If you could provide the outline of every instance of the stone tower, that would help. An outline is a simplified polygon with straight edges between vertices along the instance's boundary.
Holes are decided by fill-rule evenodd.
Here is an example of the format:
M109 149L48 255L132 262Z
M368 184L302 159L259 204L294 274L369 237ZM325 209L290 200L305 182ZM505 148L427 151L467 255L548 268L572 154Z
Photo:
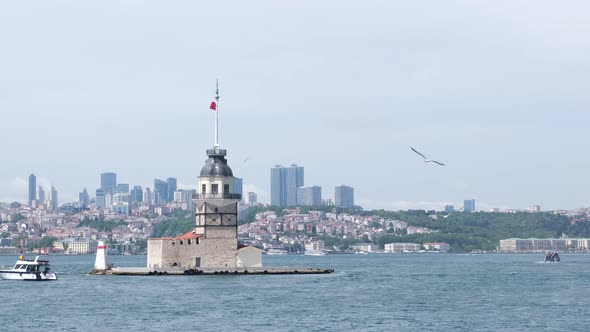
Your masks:
M226 160L226 150L220 148L216 145L213 149L207 150L208 158L200 173L198 184L198 193L194 200L196 207L196 223L195 234L202 240L204 252L201 257L200 266L231 267L236 267L237 243L237 205L241 198L241 194L235 193L233 173Z

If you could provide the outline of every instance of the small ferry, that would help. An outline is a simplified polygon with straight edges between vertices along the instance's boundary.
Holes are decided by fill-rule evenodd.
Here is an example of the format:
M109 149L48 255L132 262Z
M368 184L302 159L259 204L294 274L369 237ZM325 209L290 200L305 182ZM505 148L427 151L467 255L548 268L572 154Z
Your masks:
M286 255L288 254L286 250L276 249L268 249L266 252L267 255Z
M6 268L2 267L0 270L0 279L7 280L43 281L57 280L57 277L55 273L50 271L50 265L48 260L42 260L39 255L33 260L27 260L21 255L14 266L11 268Z
M306 250L304 254L304 255L309 256L324 256L327 254L324 251L320 250Z

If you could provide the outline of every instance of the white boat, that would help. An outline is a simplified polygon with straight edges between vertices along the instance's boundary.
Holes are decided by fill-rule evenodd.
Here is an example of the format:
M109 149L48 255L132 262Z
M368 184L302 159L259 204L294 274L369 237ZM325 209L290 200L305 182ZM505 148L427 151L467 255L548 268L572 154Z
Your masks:
M57 280L57 277L55 273L50 271L50 265L48 260L42 260L39 255L33 260L27 260L21 255L14 266L11 268L0 268L0 279L9 280L41 281Z
M304 255L309 256L323 256L327 254L323 251L319 250L306 250L304 254Z
M267 255L287 255L287 251L279 249L268 249L266 252Z

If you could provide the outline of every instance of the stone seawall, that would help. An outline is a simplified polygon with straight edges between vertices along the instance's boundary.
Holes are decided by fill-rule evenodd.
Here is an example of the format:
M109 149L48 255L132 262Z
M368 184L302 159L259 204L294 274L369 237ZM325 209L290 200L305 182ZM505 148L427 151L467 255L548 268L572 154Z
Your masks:
M334 272L334 269L311 268L250 268L246 269L242 268L221 268L181 269L161 269L139 268L113 268L108 270L94 270L89 273L91 275L110 275L133 276L178 276L201 275L284 275L288 274L292 275L303 274L329 274Z

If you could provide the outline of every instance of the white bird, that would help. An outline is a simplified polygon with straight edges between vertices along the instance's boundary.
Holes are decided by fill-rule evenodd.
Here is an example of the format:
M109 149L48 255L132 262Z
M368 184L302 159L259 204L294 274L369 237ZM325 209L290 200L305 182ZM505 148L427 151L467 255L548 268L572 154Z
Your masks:
M413 151L422 157L426 163L431 162L433 162L439 165L444 166L446 165L444 164L434 160L429 159L421 153L416 150L412 147L411 148L412 152Z
M245 157L244 162L245 163L248 161L249 157Z

